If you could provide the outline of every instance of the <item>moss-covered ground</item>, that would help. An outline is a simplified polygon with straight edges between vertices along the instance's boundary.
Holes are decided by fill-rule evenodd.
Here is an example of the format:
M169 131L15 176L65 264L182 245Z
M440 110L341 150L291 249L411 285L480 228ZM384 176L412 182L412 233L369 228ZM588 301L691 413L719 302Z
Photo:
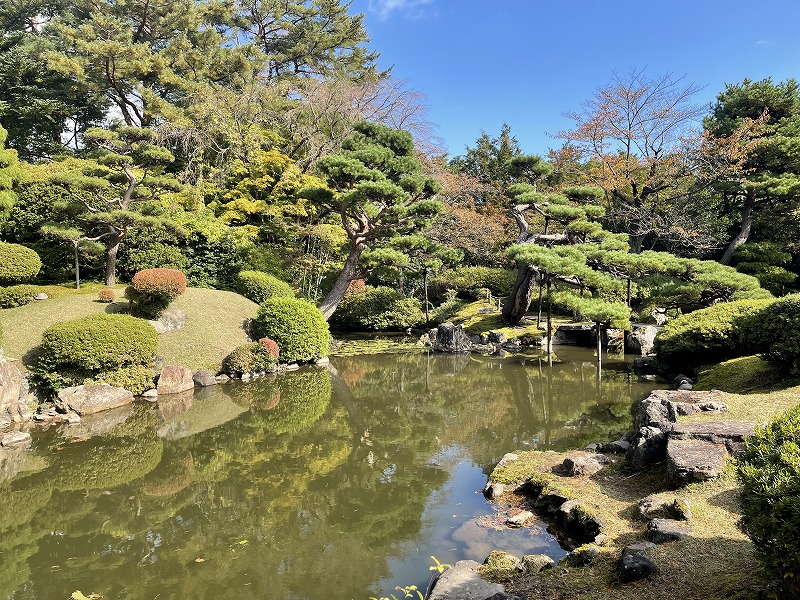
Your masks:
M491 331L499 331L503 333L510 339L527 335L537 337L546 336L546 316L542 315L541 328L537 327L535 314L531 313L520 326L510 327L503 321L500 312L479 313L479 309L496 308L485 301L478 301L463 306L450 320L457 325L463 325L466 332L473 334L479 334ZM552 319L553 331L559 324L569 321L559 317Z
M194 368L219 368L222 360L233 348L246 342L244 323L255 315L258 305L233 292L196 288L190 288L170 305L185 311L188 323L180 330L159 336L159 354L170 364L177 364ZM117 286L118 301L110 305L97 301L97 293L103 286L96 284L84 284L80 291L71 286L42 286L41 290L48 294L49 299L21 307L0 310L0 319L4 332L3 347L7 357L20 359L26 364L30 364L33 349L40 343L43 331L51 324L103 312L117 312L126 310L127 301L122 298L124 286Z

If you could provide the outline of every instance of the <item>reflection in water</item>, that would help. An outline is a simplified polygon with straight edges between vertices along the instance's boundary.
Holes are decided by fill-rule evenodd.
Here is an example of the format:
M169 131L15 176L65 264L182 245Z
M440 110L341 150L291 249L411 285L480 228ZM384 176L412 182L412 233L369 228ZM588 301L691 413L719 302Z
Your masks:
M107 598L367 598L378 593L388 594L396 583L426 585L430 555L449 563L464 558L482 559L492 547L521 552L547 552L557 558L563 553L543 531L498 532L478 526L474 518L492 511L479 492L487 474L505 452L522 447L568 449L626 429L631 402L649 391L609 363L600 382L590 353L574 350L551 365L537 357L494 358L417 353L335 358L329 370L307 370L255 383L218 386L193 397L167 397L83 422L80 427L39 433L34 445L36 471L26 470L0 484L0 598L68 598L73 591L96 592Z

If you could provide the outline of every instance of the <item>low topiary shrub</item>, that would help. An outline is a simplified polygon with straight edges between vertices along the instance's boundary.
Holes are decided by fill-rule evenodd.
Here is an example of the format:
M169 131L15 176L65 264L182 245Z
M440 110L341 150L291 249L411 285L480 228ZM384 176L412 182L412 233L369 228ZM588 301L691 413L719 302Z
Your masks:
M222 367L223 372L231 374L237 374L266 371L277 363L277 356L268 348L263 344L259 342L253 342L237 347L223 360Z
M754 436L746 439L744 452L737 458L737 474L742 487L740 495L742 514L739 524L741 529L750 537L768 571L774 575L782 592L786 594L778 597L800 598L800 405L779 417L765 427L759 427Z
M38 289L34 285L21 284L0 288L0 308L12 308L27 305L34 301L35 297L38 293Z
M83 384L98 383L106 383L113 386L125 388L136 395L140 395L145 391L154 387L154 372L150 367L143 365L133 365L112 370L103 371L92 377L82 381Z
M432 279L430 286L432 294L438 298L442 298L448 289L456 290L459 296L472 299L479 299L479 289L484 288L490 290L494 296L506 296L513 286L516 278L516 271L482 266L463 266L452 270L443 271Z
M706 365L753 353L752 344L742 332L745 319L761 311L775 301L773 298L764 300L745 300L718 304L714 306L688 313L668 322L655 338L654 347L660 365L668 369L679 370L693 369L701 365Z
M279 297L294 297L295 295L289 284L268 273L257 271L247 270L239 273L237 277L237 290L240 294L253 301L260 304L266 300Z
M344 297L331 317L331 326L336 330L367 330L376 331L406 329L421 323L424 319L420 302L413 298L407 298L395 289L384 287L367 287L364 291Z
M275 341L280 349L280 360L287 363L311 360L328 355L330 344L330 336L328 324L320 310L313 304L305 300L294 298L274 298L263 302L260 306L253 324L254 331L258 337L267 337Z
M763 353L764 358L784 371L794 375L800 375L800 295L792 295L780 299L769 304L760 311L749 316L742 324L742 333L751 345L751 353L756 352Z
M31 280L38 274L42 266L39 256L35 251L22 245L0 242L0 285L10 285Z
M155 331L147 322L128 315L98 314L55 324L47 328L43 334L35 369L41 383L52 388L81 384L88 379L93 381L102 376L112 377L111 372L115 372L119 381L143 382L144 371L130 367L149 367L157 350L158 336Z
M186 290L187 284L186 276L179 270L158 268L142 270L135 274L130 285L125 291L126 298L132 303L132 313L151 318L157 318L167 307L171 302Z
M116 298L116 293L114 289L108 287L100 290L98 296L100 302L108 303L112 303Z

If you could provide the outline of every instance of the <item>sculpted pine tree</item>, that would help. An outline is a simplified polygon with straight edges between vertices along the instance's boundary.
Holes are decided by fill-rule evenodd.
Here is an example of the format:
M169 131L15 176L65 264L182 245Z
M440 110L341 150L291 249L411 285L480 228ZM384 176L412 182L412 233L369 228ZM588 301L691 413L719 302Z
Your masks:
M422 174L420 163L414 153L413 137L407 132L368 122L360 122L355 127L355 133L344 141L342 153L325 157L318 162L318 170L329 188L309 188L304 193L326 210L338 216L349 240L349 252L343 268L332 289L319 305L327 320L335 310L352 280L362 278L360 259L366 249L375 250L397 236L410 234L426 227L441 209L441 204L433 198L440 188L434 180Z

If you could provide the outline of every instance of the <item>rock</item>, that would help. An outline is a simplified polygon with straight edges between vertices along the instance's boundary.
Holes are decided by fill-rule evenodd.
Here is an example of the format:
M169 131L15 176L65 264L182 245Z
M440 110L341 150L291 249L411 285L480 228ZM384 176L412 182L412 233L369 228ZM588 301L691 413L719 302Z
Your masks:
M499 469L505 467L510 463L519 460L519 455L513 452L509 452L504 455L498 463L494 469Z
M455 353L470 352L472 343L461 325L457 326L450 322L447 322L440 325L435 331L435 335L434 350L442 352Z
M693 384L687 381L680 384L676 389L681 390L688 391L693 389Z
M488 342L496 344L505 344L508 340L506 334L500 331L490 331L488 335Z
M212 386L217 384L215 374L208 370L198 370L193 373L193 378L194 384L200 387L207 387Z
M156 398L158 395L158 391L154 388L150 388L152 389L146 390L141 394L142 397L149 398Z
M488 482L483 491L485 497L490 500L495 501L499 499L506 491L506 487L504 484L495 482Z
M595 541L597 537L601 535L606 525L604 519L597 514L596 510L586 504L580 500L570 500L561 504L557 512L557 520L560 526L571 536L582 542L588 542Z
M166 359L159 355L155 355L153 361L153 369L158 372L164 369L166 365Z
M648 557L647 552L656 548L655 544L648 542L640 542L626 546L622 553L619 569L619 578L621 583L628 583L640 580L653 574L658 573L659 570L656 564Z
M182 310L172 307L167 309L161 314L157 320L149 320L150 325L154 328L159 335L179 330L185 326L187 319L186 315Z
M536 554L532 555L525 555L522 559L522 571L529 574L535 574L547 569L553 568L555 564L552 558L543 554Z
M661 327L650 325L634 325L633 329L626 339L626 348L628 352L637 353L643 356L649 355L652 351L654 344L654 339Z
M608 352L614 354L619 354L624 353L625 347L625 330L610 328L605 330L606 346Z
M12 422L12 417L8 414L6 414L0 413L0 429L6 428L6 427L10 426Z
M505 523L511 527L522 527L526 525L535 519L535 515L529 511L523 511L505 520L507 521Z
M690 439L705 440L726 445L733 450L738 448L739 444L743 443L745 437L753 435L755 431L756 423L747 421L702 421L704 422L684 423L676 424L670 433L670 439Z
M298 364L296 363L290 363L292 364L287 364L284 368L284 370L288 372L291 371L295 371L299 369L300 368Z
M607 444L607 450L614 453L625 454L631 448L631 443L624 439L620 439Z
M69 424L77 424L81 423L81 417L77 414L71 414L73 413L69 414L64 417L64 421Z
M645 375L657 375L659 371L657 360L653 357L647 356L643 356L635 358L632 366L635 373Z
M133 395L130 391L103 383L95 385L84 385L60 389L55 405L60 412L65 413L71 411L83 416L127 405L133 401Z
M685 521L691 520L692 516L689 500L683 497L677 497L671 500L650 496L639 501L639 512L641 517L647 520L658 518Z
M195 383L193 379L193 374L190 368L170 365L165 367L161 372L158 381L157 388L157 395L174 394L194 389Z
M582 476L588 476L596 473L612 462L611 459L601 454L574 454L566 458L562 464L562 468L565 475L569 477Z
M593 338L594 324L590 323L573 323L571 324L564 324L557 327L554 333L552 341L553 344L568 345L573 345L585 347L592 347L597 344L591 339Z
M65 426L61 429L61 435L67 438L79 439L98 436L107 435L120 425L126 422L133 414L133 404L128 405L106 411L92 415L86 415L82 418L73 413L69 413L62 418L66 421L69 420ZM78 421L74 422L76 416Z
M46 293L42 292L40 292L34 296L34 300L40 301L47 300L49 297Z
M493 307L482 307L477 310L478 314L489 314L497 312L497 310Z
M475 561L470 560L458 561L458 562L440 576L436 582L427 600L485 600L495 594L504 592L503 585L489 582L482 578L479 572L481 565Z
M600 553L600 550L598 546L594 544L587 544L580 546L567 555L563 560L567 564L574 567L584 567L592 564Z
M27 446L31 444L31 436L28 432L16 431L4 433L0 439L0 445L4 448L19 448Z
M639 429L636 439L632 442L627 454L626 458L631 467L637 470L642 468L647 465L663 460L666 454L667 436L665 432L657 427L643 427Z
M584 450L588 452L593 452L591 453L602 451L601 449L601 445L597 443L590 443L584 447Z
M4 362L0 364L0 414L10 412L9 409L19 401L23 387L23 377L21 372L17 366L12 363Z
M228 375L224 374L220 374L215 377L216 382L219 384L223 384L227 383L231 381L231 379Z
M721 474L728 454L724 445L701 439L678 439L670 437L667 444L667 469L668 477L672 485L676 487L693 482L706 481L718 478Z
M316 359L314 362L315 365L321 367L326 367L330 364L330 360L329 357L325 356L326 357L321 357Z
M653 543L658 544L685 539L693 533L693 528L684 522L671 519L656 518L650 521L648 525L648 540Z
M520 571L522 566L521 560L512 554L494 549L486 558L481 569L482 573L494 579L505 579Z

